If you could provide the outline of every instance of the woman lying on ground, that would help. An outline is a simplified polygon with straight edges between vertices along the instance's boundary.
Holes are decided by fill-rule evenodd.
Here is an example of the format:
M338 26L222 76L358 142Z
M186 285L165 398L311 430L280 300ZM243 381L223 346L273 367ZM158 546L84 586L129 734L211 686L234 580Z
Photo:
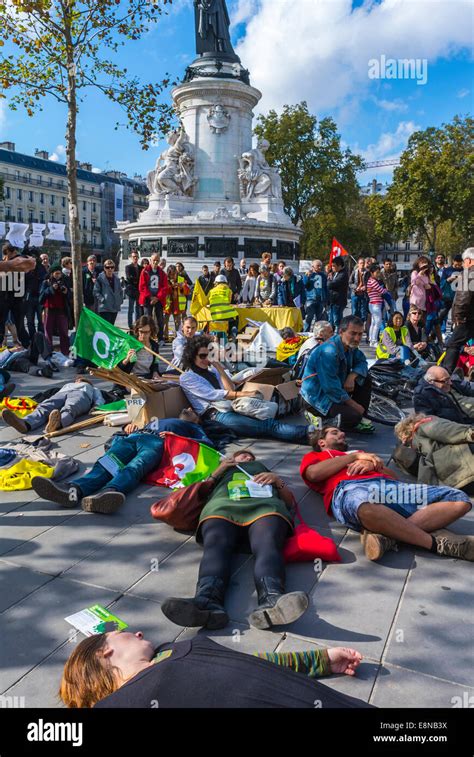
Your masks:
M253 656L224 647L201 635L189 641L165 643L156 649L152 643L144 639L141 632L113 632L87 637L75 648L65 665L58 695L68 708L147 708L312 708L316 706L326 708L358 708L371 707L363 701L334 691L313 678L334 674L354 675L363 656L353 649L339 647L293 653L263 653Z
M234 453L231 459L224 460L208 481L210 496L201 513L195 540L203 544L204 552L200 566L195 598L170 598L163 603L162 610L166 617L178 625L189 627L203 626L211 630L226 626L229 621L224 605L225 592L230 579L232 556L242 542L249 545L255 560L254 575L259 607L249 616L250 625L262 629L288 624L298 619L308 608L308 596L300 591L285 594L285 569L283 550L287 538L293 530L292 509L294 501L292 494L277 474L270 472L248 449Z

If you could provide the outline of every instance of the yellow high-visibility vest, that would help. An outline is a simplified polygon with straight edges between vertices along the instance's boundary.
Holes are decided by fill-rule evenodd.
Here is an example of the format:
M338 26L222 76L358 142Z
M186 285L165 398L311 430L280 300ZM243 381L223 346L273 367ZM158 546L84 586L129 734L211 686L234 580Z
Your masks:
M224 321L238 317L238 312L232 304L232 290L225 284L218 284L210 290L208 295L209 301L209 307L211 315L211 319L213 322Z
M382 340L383 332L382 332L379 343L376 350L376 357L379 359L387 359L394 356L389 353L384 344ZM406 343L406 338L408 334L408 327L402 326L400 330L402 343L405 347ZM386 326L385 332L386 330L395 345L396 339L395 328Z
M186 311L186 296L180 290L178 293L179 311L182 312ZM167 297L165 311L169 313L172 311L172 298L171 294L168 294ZM186 283L184 277L178 275L177 280L179 285Z

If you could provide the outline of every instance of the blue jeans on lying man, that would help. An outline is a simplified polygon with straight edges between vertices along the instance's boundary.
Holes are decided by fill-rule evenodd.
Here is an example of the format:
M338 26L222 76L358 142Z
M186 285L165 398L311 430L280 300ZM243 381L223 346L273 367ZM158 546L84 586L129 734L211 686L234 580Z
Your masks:
M164 442L158 435L146 433L135 433L125 437L118 437L114 439L108 452L113 454L125 467L113 477L99 462L95 463L91 471L80 478L69 482L69 486L73 485L79 487L83 497L94 494L103 488L112 489L127 494L137 487L141 481L146 475L159 466L162 457Z
M358 515L359 508L363 503L381 504L396 512L403 517L408 518L418 510L436 502L463 501L470 503L470 497L461 490L446 486L438 486L398 481L393 479L377 478L343 481L338 484L333 495L331 507L335 519L356 531L361 531L361 525Z
M271 438L294 443L308 443L308 426L287 424L271 419L265 420L261 420L233 412L220 412L218 411L214 417L215 420L232 429L239 437L262 438Z

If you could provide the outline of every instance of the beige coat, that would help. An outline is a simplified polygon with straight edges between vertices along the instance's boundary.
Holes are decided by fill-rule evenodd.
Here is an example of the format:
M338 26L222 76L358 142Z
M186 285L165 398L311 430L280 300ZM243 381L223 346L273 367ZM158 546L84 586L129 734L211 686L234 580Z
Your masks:
M441 484L461 489L474 481L474 456L468 444L474 442L474 425L465 425L442 419L433 416L432 420L419 425L414 436L412 445L420 454L418 480L423 483L433 485Z

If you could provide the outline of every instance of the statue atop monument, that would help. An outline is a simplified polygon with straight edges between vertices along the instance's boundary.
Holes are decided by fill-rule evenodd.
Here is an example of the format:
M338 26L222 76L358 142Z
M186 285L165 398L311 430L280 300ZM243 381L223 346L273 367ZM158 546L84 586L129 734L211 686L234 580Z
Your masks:
M204 54L213 54L217 56L239 61L238 57L233 50L229 32L230 20L225 0L194 0L196 31L196 52L201 55Z

